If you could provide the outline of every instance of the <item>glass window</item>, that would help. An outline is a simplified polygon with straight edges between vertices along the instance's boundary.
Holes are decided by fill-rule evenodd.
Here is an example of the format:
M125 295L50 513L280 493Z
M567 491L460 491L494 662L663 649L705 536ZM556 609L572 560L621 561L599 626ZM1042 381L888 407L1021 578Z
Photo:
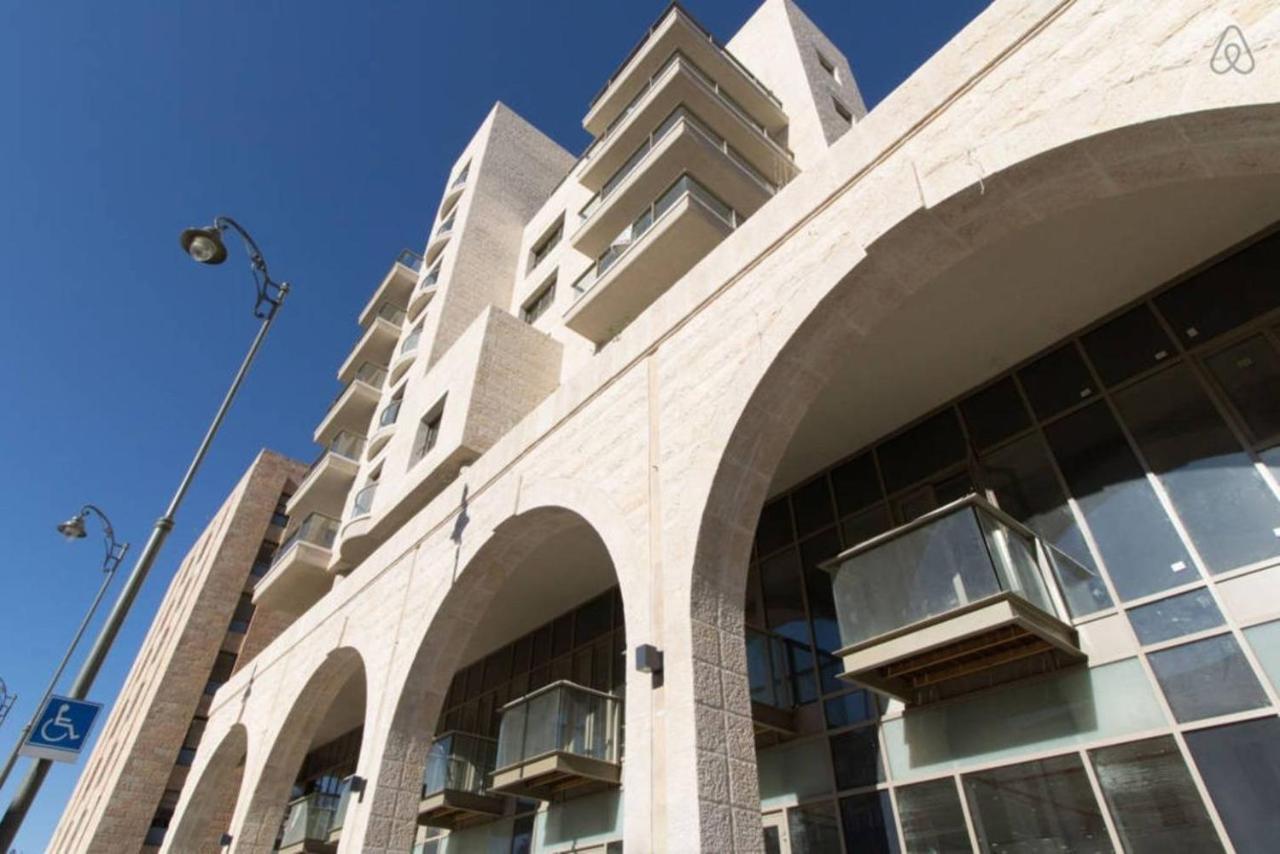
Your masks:
M839 538L835 530L831 529L805 541L800 545L801 558L815 643L820 651L832 653L842 647L839 631L831 575L818 567L819 563L836 556L840 550Z
M1113 386L1161 362L1176 352L1166 333L1147 306L1143 304L1112 320L1082 337L1082 344L1104 384Z
M980 845L990 851L1030 852L1041 851L1108 852L1113 851L1103 818L1078 755L1070 754L966 775L962 778Z
M1091 397L1096 391L1092 379L1084 362L1073 343L1068 342L1019 371L1018 374L1034 412L1042 419L1052 416Z
M579 645L585 644L609 630L611 622L612 595L605 594L578 608L575 614L576 625L574 633L575 643Z
M948 408L886 442L877 449L887 490L894 492L921 480L950 465L965 460L966 444L954 409Z
M1271 716L1258 720L1188 732L1186 738L1191 753L1232 842L1239 852L1273 851L1280 836L1280 718Z
M1006 377L1000 381L970 396L959 404L973 444L977 449L985 449L1029 426L1030 419L1012 377Z
M1259 441L1280 433L1280 360L1270 342L1263 335L1255 335L1207 358L1205 363L1223 391L1241 415L1254 439Z
M1222 850L1217 834L1173 738L1165 736L1096 750L1090 753L1100 786L1125 850L1131 854L1195 854Z
M846 519L841 524L841 532L845 547L852 547L889 530L893 525L886 505L882 503Z
M787 817L791 854L841 854L841 849L835 804L827 802L801 806L788 810Z
M1140 643L1148 645L1223 625L1223 618L1209 590L1202 588L1129 610L1128 615Z
M904 849L910 854L936 854L940 852L966 852L972 850L955 781L949 777L897 789L897 801L903 836Z
M798 536L803 537L832 524L834 519L831 497L825 476L821 476L792 493L791 499Z
M860 854L898 854L900 848L894 821L891 802L888 792L882 791L854 795L840 799L840 810L846 850Z
M758 522L756 536L757 549L761 555L767 555L793 542L795 538L792 528L788 498L784 496L764 506Z
M1245 628L1243 632L1261 667L1275 688L1280 689L1280 620Z
M1071 492L1078 501L1122 600L1149 595L1192 580L1191 561L1112 415L1105 405L1098 402L1048 426L1044 432ZM1191 569L1191 575L1180 574Z
M1280 542L1274 531L1280 524L1280 505L1185 364L1177 364L1115 395L1117 407L1155 474L1161 479L1192 540L1212 572L1220 572L1268 558L1280 552Z
M1267 704L1266 695L1232 635L1224 634L1150 654L1148 658L1176 719L1185 722L1256 708Z
M1280 233L1271 236L1199 273L1155 298L1154 302L1186 345L1197 344L1236 327L1280 304L1280 288L1275 287L1275 270L1280 267Z
M1060 587L1071 615L1078 617L1109 607L1112 603L1078 523L1052 467L1052 463L1039 435L1031 434L984 457L979 464L984 484L994 492L998 506L1033 530L1049 545L1061 551L1068 559L1056 554L1054 564Z
M880 713L880 701L876 695L866 690L861 689L829 699L824 702L824 711L828 728L834 729L848 725L877 718Z
M522 319L527 323L535 323L554 303L556 288L556 278L554 274L549 281L544 284L534 296L525 303L521 310Z
M842 516L861 510L881 500L882 495L872 455L867 452L831 470L831 480L839 512Z
M837 788L841 790L871 786L885 779L880 759L880 751L876 726L867 726L830 737L830 747Z
M803 600L800 566L796 550L792 547L760 562L760 575L767 625L770 630L790 639L809 644L809 631Z
M794 803L795 799L821 795L831 790L831 772L828 746L823 738L784 742L783 744L757 751L758 778L762 810Z

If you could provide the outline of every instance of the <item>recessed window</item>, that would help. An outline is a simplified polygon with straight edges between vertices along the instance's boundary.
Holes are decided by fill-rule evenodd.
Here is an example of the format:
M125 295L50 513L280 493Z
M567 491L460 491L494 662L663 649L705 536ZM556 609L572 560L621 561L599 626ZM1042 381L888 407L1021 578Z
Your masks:
M833 97L832 102L836 112L846 123L853 124L853 114L843 103Z
M817 59L820 66L830 77L838 83L840 82L840 76L835 64L820 52L816 52Z
M414 464L421 459L434 448L438 440L441 426L444 406L443 401L421 419L411 453L410 465Z
M469 175L470 161L468 161L461 169L451 184L451 189L465 183Z
M553 305L556 287L556 276L553 275L523 306L521 310L521 317L526 323L533 324Z
M538 266L541 262L560 241L563 233L563 213L553 225L535 244L531 251L529 269L531 270Z

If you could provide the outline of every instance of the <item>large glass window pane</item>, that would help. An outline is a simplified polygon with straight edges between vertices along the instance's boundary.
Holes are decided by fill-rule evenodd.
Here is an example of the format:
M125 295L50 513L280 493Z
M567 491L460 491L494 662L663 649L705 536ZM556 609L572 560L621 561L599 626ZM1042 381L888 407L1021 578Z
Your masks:
M1186 722L1255 708L1268 704L1266 695L1232 635L1224 634L1153 653L1148 658L1177 721Z
M804 607L799 557L793 547L760 562L760 576L767 626L771 631L805 644L809 644L809 629Z
M874 785L884 780L876 726L867 726L830 737L831 755L838 790L843 790Z
M878 696L868 691L860 689L837 697L830 698L824 702L824 711L828 728L833 729L860 722L870 720L879 716L880 709Z
M834 523L834 514L831 496L825 476L821 476L795 491L791 497L798 537L803 537Z
M862 854L897 854L900 850L889 794L883 791L854 795L840 799L841 820L847 851Z
M1183 571L1193 572L1191 560L1108 408L1099 401L1048 426L1044 431L1069 487L1086 518L1122 601L1159 592L1191 579Z
M819 567L820 563L836 556L840 551L839 537L833 528L803 542L800 547L802 564L815 643L819 651L833 653L842 646L841 642L833 593L831 575Z
M1078 755L1072 754L965 775L963 782L980 844L985 850L1003 852L1113 852L1103 818Z
M834 803L819 803L797 807L788 811L787 816L791 850L791 854L841 854L838 822Z
M1091 751L1091 756L1103 794L1123 845L1129 854L1197 854L1223 850L1215 830L1173 738L1165 736Z
M897 789L897 801L903 836L903 844L907 854L951 854L955 852L967 852L972 850L967 832L962 808L954 780L950 777Z
M1140 642L1145 646L1222 625L1223 618L1209 590L1202 588L1133 609L1127 613Z
M979 449L987 448L1029 426L1030 419L1012 377L1006 378L966 398L959 405L974 446Z
M1280 541L1274 531L1280 524L1280 505L1184 363L1165 370L1116 395L1116 405L1155 474L1159 476L1187 530L1211 571L1220 572L1280 554Z
M831 773L829 749L824 739L817 738L783 743L757 752L757 766L762 810L794 803L798 800L831 792Z
M1280 620L1243 629L1246 639L1258 660L1261 667L1275 688L1280 689Z
M1155 303L1187 346L1201 343L1217 335L1232 329L1280 304L1280 290L1275 283L1275 272L1280 266L1280 234L1275 234L1201 272L1157 297Z
M757 525L756 539L757 549L761 555L767 555L794 541L795 537L792 527L789 502L785 496L766 505L763 509Z
M954 409L948 408L883 444L877 451L887 489L892 493L966 458L966 444Z
M1039 534L1045 542L1063 552L1070 559L1054 561L1059 583L1071 615L1078 617L1109 607L1112 603L1074 514L1056 477L1047 451L1040 436L1032 434L984 457L981 462L982 474L987 486L994 491L998 506Z
M1231 840L1238 852L1274 851L1280 837L1280 718L1270 717L1226 726L1188 732L1186 739L1192 755Z
M1099 327L1082 338L1082 344L1103 382L1112 386L1158 364L1176 352L1166 333L1147 306L1143 304Z
M1259 441L1280 433L1280 358L1269 341L1260 333L1205 359L1205 363L1223 391L1243 418L1253 437Z
M882 496L873 458L870 453L865 453L832 470L831 475L833 489L840 515L845 515L855 512L881 500Z
M1069 342L1018 371L1018 375L1035 414L1043 420L1091 397L1096 391L1093 381L1084 362L1073 343Z
M845 547L851 547L859 544L890 529L892 524L887 505L880 504L843 520L840 527Z

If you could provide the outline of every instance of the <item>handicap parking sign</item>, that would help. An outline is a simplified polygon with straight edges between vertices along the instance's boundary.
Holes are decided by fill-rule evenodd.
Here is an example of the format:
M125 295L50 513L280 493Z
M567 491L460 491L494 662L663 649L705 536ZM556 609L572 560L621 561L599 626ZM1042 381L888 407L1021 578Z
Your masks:
M21 749L23 755L60 762L74 762L78 758L101 708L101 704L57 696L51 696L39 714Z

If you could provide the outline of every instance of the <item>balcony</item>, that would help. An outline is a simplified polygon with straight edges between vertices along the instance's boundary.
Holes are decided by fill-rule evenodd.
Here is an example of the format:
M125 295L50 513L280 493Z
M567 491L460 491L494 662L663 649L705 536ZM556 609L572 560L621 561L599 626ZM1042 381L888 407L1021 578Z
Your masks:
M333 854L337 848L336 840L330 841L331 831L338 813L340 795L316 792L288 803L278 850L282 854L313 854Z
M748 673L754 728L758 746L766 746L796 735L795 711L798 702L794 676L801 668L801 663L813 658L808 646L776 634L749 627L745 631Z
M390 303L384 303L377 311L371 323L354 347L339 370L338 377L341 382L348 382L353 378L358 367L366 362L384 365L388 363L393 352L406 318L406 311Z
M416 353L423 330L423 325L418 325L409 332L401 342L390 369L390 380L394 385L405 372L415 359Z
M413 292L409 302L408 311L409 317L416 321L422 312L435 296L438 290L438 285L441 264L436 264L420 281Z
M455 209L443 222L441 222L436 228L429 240L425 252L425 263L430 264L434 263L447 243L453 230L457 213Z
M623 708L621 698L561 680L503 706L491 792L547 801L573 790L590 790L620 784L621 760L619 738Z
M313 435L314 442L327 446L339 433L346 432L360 434L366 430L375 408L381 397L383 385L386 379L386 369L372 363L364 363L357 369L353 378L335 399Z
M417 253L404 248L400 253L381 283L361 312L358 323L365 328L372 322L375 314L381 305L388 303L401 307L407 305L409 296L415 285L422 266L422 257Z
M504 813L505 799L487 794L486 781L495 766L496 742L492 739L461 732L449 732L436 738L429 749L419 810L419 824L453 830L500 816Z
M386 444L394 433L396 424L402 404L402 398L395 398L379 414L377 424L370 438L368 445L368 458L373 459Z
M325 594L331 585L332 579L327 570L330 563L339 525L337 519L317 513L310 513L277 550L271 569L254 587L252 602L290 613L300 613Z
M785 185L798 173L793 154L771 136L767 127L752 117L713 79L686 56L678 52L671 56L654 77L625 119L590 147L584 157L579 179L582 184L605 195L646 144L646 137L675 110L682 107L694 113L707 131L733 150L735 158L745 167L775 186Z
M357 472L365 443L364 437L348 430L337 433L313 463L306 476L290 498L287 507L287 513L294 515L315 510L334 515L340 515L348 492Z
M734 147L685 107L677 107L658 127L635 153L579 213L580 224L571 239L576 250L595 258L609 248L611 238L628 227L637 210L669 188L686 172L696 176L699 183L714 190L715 195L745 218L752 214L776 193L776 185L746 162Z
M566 326L598 344L607 341L629 323L735 229L740 221L739 214L690 176L682 176L611 242L608 250L572 285L575 301L565 315Z
M596 137L607 136L609 131L622 123L650 88L653 79L672 54L679 51L724 87L725 93L772 132L786 126L787 119L780 102L763 84L705 30L677 5L673 4L665 11L593 101L583 122L584 128Z
M1033 532L974 494L851 548L829 562L843 648L836 653L843 659L843 678L911 704L931 702L1084 661L1075 630L1068 624L1049 553Z

